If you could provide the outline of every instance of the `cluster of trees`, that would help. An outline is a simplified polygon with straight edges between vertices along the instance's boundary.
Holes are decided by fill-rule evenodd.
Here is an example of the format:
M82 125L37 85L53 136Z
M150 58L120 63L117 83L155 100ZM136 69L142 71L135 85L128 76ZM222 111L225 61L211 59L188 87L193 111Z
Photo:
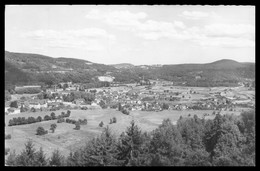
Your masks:
M95 94L91 93L84 92L78 91L72 91L74 92L69 93L71 94L63 95L63 100L66 102L72 102L77 99L83 98L84 99L86 103L91 104L91 102L95 100Z
M110 119L110 124L114 123L118 122L117 121L116 117L114 117Z
M27 87L29 88L21 88L14 91L18 94L36 94L41 92L41 89L39 88Z
M48 133L48 131L44 129L44 128L40 126L41 127L38 127L36 131L36 135L44 135ZM50 126L50 130L53 132L51 133L54 133L57 127L57 124L53 123L55 124L51 124Z
M234 80L224 80L220 81L204 80L188 80L185 85L187 86L198 87L218 87L222 86L227 87L234 87L238 86L238 81Z
M42 148L41 148L37 151L35 148L33 143L32 140L30 140L25 144L25 148L20 154L16 155L15 151L10 152L6 161L6 165L11 166L61 166L66 165L66 158L61 154L59 150L57 150L53 151L52 156L48 158L44 152Z
M41 116L39 116L36 118L32 117L28 117L27 120L25 117L21 117L15 118L14 116L14 118L9 120L9 125L7 126L21 125L34 123L39 122L45 121L58 119L62 118L69 117L71 112L69 109L67 112L68 113L62 112L60 116L59 114L56 118L56 116L54 112L53 112L49 115L45 115L43 119Z
M209 120L201 119L196 116L187 118L182 117L177 121L177 125L173 125L170 119L164 120L160 126L151 132L142 132L133 120L128 128L117 139L108 127L104 129L101 135L93 139L81 148L72 152L66 159L62 158L59 163L69 166L255 166L255 111L241 113L241 116L229 115L221 115L217 114L213 120ZM27 158L25 163L20 162L19 157L28 154L23 152L19 155L9 155L6 164L11 165L24 165L27 162L33 161ZM46 161L47 165L52 165Z

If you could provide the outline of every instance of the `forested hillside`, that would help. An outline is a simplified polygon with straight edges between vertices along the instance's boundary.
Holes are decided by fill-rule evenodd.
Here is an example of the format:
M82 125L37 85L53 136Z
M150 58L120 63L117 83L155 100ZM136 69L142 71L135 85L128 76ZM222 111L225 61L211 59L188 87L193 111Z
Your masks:
M5 51L5 80L6 84L23 84L25 83L30 84L33 82L37 82L45 84L52 84L63 81L72 81L78 83L93 83L93 77L107 74L113 76L116 82L133 83L138 81L143 78L148 79L162 79L170 81L177 84L189 86L236 86L238 82L246 79L250 79L254 80L255 76L255 63L241 63L231 60L222 60L206 64L183 64L173 65L151 66L147 65L137 66L130 64L121 64L109 65L93 63L86 60L70 58L54 58L36 54L14 53Z
M11 150L11 153L7 149L6 154L9 153L6 160L7 166L255 166L255 111L243 112L240 116L230 115L223 115L217 114L213 120L207 120L198 118L196 114L194 117L184 118L180 117L176 125L172 124L171 120L167 119L163 121L161 125L152 132L143 132L133 120L129 127L121 134L119 138L116 138L109 128L105 128L102 134L98 137L86 142L85 146L71 152L69 156L62 156L59 151L53 151L52 156L48 159L44 151L35 149L31 141L28 142L23 152L16 154Z

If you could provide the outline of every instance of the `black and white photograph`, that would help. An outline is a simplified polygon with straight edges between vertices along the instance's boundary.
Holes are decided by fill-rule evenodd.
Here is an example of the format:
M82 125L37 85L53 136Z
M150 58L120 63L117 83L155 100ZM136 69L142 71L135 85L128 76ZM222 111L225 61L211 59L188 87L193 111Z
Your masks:
M5 107L4 121L5 125L5 167L67 167L112 166L116 167L149 166L180 166L185 167L204 166L208 167L227 166L256 166L255 155L255 6L250 5L66 5L5 5L4 11Z

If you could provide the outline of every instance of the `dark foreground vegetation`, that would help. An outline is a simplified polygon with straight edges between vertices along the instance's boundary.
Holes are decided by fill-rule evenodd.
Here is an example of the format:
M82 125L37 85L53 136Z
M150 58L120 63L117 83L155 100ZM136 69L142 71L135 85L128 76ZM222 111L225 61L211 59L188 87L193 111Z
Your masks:
M6 165L11 166L102 166L255 166L255 110L243 113L239 116L229 115L223 115L217 114L213 120L206 120L198 118L197 116L185 118L180 117L176 126L168 119L164 120L158 128L151 132L142 132L140 128L132 121L129 127L117 139L113 134L108 127L104 129L103 133L98 137L91 140L85 146L78 150L71 152L69 156L63 156L57 149L53 152L50 158L47 158L43 150L36 151L33 144L30 140L25 144L25 148L19 155L12 151L7 153Z

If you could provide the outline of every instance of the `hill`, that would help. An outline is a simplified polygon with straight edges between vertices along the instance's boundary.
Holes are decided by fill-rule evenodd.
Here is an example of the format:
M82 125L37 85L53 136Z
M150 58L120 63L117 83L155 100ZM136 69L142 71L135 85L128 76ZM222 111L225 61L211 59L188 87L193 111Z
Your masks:
M102 76L107 74L114 77L116 82L130 83L137 82L142 78L149 79L162 79L174 82L176 84L191 86L217 86L229 84L230 85L235 85L238 81L242 81L246 79L255 79L255 63L242 63L232 60L225 59L205 64L186 64L164 65L156 66L158 65L143 65L137 66L127 63L109 65L94 63L90 61L80 59L59 57L60 58L54 58L47 56L37 54L21 53L16 53L5 51L5 84L31 84L32 82L36 82L46 84L52 84L64 81L70 81L80 83L91 83L96 82L97 76Z
M132 68L135 66L133 64L127 63L119 63L121 64L116 64L110 65L118 69L127 68Z

